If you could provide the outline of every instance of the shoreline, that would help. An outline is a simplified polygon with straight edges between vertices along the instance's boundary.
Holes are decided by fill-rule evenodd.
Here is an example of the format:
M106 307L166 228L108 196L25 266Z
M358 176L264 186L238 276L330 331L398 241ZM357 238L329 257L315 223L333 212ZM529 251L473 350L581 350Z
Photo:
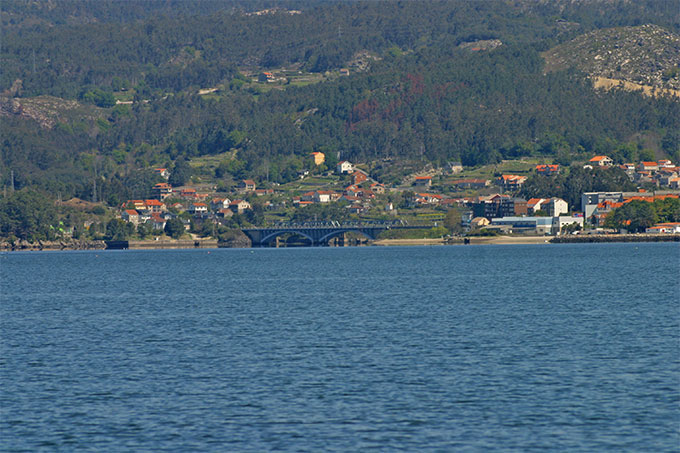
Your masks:
M575 235L554 237L550 236L499 236L458 238L380 239L359 246L375 246L379 247L400 246L434 246L457 245L515 245L538 244L579 244L602 243L649 242L680 242L680 234L649 235L641 234L610 234L606 235ZM131 241L86 241L74 243L56 242L49 242L32 244L22 243L12 246L6 243L0 246L0 252L25 251L67 251L90 250L151 250L174 249L206 249L229 248L254 248L241 243L229 245L224 243L220 243L215 239L185 239L187 240ZM466 244L465 239L470 240Z

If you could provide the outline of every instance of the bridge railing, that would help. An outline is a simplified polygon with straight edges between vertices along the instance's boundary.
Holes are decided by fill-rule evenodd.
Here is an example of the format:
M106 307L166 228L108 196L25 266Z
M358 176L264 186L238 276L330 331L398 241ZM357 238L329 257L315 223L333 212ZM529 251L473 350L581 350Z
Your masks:
M281 222L265 227L260 227L246 228L250 230L293 229L340 229L383 228L387 229L392 228L430 228L433 226L432 222L423 222L411 223L400 220L392 221L347 221L343 222L335 221L321 221L299 222Z

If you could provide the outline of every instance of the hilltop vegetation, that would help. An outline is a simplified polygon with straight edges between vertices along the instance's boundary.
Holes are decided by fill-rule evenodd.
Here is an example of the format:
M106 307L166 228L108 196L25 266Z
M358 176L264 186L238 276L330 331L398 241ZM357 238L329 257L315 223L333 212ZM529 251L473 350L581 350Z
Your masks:
M118 2L52 2L48 12L44 4L26 1L4 5L0 115L3 125L0 177L5 188L13 182L16 188L35 187L68 197L95 198L114 204L131 197L146 197L154 178L148 171L151 166L179 167L202 156L215 156L214 173L200 176L226 187L245 177L273 183L289 182L308 165L309 152L322 151L331 157L369 163L390 182L399 178L403 168L437 167L452 159L471 166L528 156L549 156L565 164L586 153L631 155L647 148L677 160L680 156L680 105L670 98L651 99L617 90L596 94L581 72L567 68L546 74L541 52L597 28L654 23L677 35L678 22L665 2L478 2L368 2L201 2L190 12L184 2L136 2L127 10ZM258 75L267 69L283 76L275 83L258 81ZM337 75L342 67L350 67L350 77ZM653 53L654 48L643 45L640 50Z
M676 90L680 89L680 36L656 25L644 25L635 27L624 27L594 31L577 37L544 53L546 61L546 72L569 68L575 68L589 75L631 82L643 85Z

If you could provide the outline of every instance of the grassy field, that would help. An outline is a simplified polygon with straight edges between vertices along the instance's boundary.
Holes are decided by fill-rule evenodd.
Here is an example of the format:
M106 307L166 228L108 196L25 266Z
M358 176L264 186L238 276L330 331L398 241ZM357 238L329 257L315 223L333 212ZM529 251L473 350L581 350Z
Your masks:
M530 175L538 164L552 163L552 159L530 158L526 158L521 160L512 160L506 161L496 164L482 166L466 170L458 174L445 177L443 182L450 183L455 180L464 179L488 179L492 180L496 178L495 174L515 174L527 176Z

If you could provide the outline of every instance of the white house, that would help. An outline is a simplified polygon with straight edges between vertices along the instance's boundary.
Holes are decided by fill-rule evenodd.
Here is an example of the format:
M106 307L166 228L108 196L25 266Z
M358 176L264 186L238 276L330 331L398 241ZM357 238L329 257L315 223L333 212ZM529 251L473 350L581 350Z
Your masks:
M228 209L231 202L232 201L228 198L213 198L210 203L210 207L212 211L218 211L221 209Z
M610 166L613 164L613 160L607 156L600 155L596 156L595 156L589 160L590 165L605 166Z
M674 222L670 223L661 223L654 226L646 229L646 233L651 234L680 234L680 222Z
M449 161L448 166L449 173L454 174L455 174L459 173L463 171L463 167L461 163L459 162L450 162Z
M328 203L337 200L339 197L339 195L332 191L318 190L313 193L313 201L317 203Z
M547 211L548 215L553 216L559 216L568 212L568 204L565 200L558 198L552 198L543 206Z
M579 217L569 216L554 216L552 223L552 234L559 234L564 226L570 225L575 223L580 226L582 230L584 226L584 217L580 216Z
M192 214L203 214L207 213L208 209L208 206L204 203L199 202L197 203L192 203L187 211L188 212Z
M336 168L336 172L340 174L346 174L351 172L355 169L352 163L348 161L342 161L338 163Z
M237 213L241 213L248 209L251 209L251 204L244 200L235 200L230 203L229 207L233 212Z

